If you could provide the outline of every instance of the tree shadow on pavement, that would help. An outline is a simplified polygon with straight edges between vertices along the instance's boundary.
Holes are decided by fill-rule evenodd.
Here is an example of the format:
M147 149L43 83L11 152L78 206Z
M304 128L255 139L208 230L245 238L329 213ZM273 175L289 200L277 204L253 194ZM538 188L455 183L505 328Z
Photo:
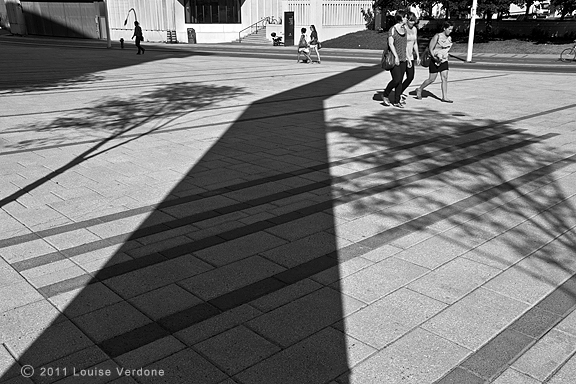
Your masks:
M250 105L234 122L204 127L194 139L186 137L195 133L194 122L172 136L193 153L168 166L189 168L174 188L152 205L94 217L74 224L36 232L35 236L67 234L79 227L93 229L102 239L31 259L10 260L11 265L29 278L41 269L47 273L38 284L41 294L63 312L52 321L48 314L40 324L17 324L24 311L30 319L43 301L9 313L3 326L4 342L22 365L68 367L68 372L90 367L111 367L163 369L166 377L138 377L140 382L197 383L218 383L232 376L243 382L298 383L326 382L348 371L348 353L351 349L364 355L372 348L347 339L341 331L330 326L365 304L353 298L343 300L338 290L340 249L351 244L335 238L330 187L324 101L380 73L376 67L361 67L262 99ZM113 104L87 112L90 118L101 112L104 132L113 130L118 137L133 125L128 120L146 119L155 128L156 115L168 119L180 110L153 109L122 120L133 106ZM81 116L38 127L56 135L61 126L72 127L83 120ZM58 265L64 270L81 272L63 281L51 281L47 270ZM20 369L15 365L4 378L9 378ZM167 87L160 95L174 94Z

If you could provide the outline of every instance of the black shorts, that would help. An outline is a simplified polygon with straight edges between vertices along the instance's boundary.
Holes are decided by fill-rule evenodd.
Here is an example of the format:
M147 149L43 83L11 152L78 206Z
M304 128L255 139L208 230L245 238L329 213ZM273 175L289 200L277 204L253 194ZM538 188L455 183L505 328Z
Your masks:
M436 61L431 60L430 62L429 69L429 73L438 73L449 69L448 61L442 62L438 67L435 62Z

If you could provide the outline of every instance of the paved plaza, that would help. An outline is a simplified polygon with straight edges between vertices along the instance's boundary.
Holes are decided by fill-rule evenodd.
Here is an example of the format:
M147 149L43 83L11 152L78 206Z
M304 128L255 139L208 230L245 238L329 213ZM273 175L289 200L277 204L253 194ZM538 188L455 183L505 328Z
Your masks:
M449 75L449 95L455 104L442 103L439 81L425 89L423 101L410 96L404 109L384 106L377 95L391 78L375 64L322 60L322 65L263 57L233 57L183 49L150 48L140 57L130 50L3 44L0 40L0 384L41 383L298 384L451 384L573 384L576 380L576 106L573 96L576 74L473 69L453 65ZM417 68L411 92L427 77L427 69Z

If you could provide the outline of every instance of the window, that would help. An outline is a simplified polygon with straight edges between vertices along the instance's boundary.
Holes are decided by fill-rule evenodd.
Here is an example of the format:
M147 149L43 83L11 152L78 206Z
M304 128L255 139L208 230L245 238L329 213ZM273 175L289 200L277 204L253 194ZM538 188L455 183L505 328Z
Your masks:
M214 24L233 23L240 23L240 0L185 0L185 22L188 23Z

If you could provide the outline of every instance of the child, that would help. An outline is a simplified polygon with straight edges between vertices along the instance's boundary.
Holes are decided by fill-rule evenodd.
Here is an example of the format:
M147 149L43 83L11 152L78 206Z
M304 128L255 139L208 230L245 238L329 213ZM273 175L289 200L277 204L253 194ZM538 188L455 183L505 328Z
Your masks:
M302 28L301 31L301 35L298 47L298 53L302 53L306 56L307 60L303 62L313 63L310 54L309 44L306 37L306 28Z

